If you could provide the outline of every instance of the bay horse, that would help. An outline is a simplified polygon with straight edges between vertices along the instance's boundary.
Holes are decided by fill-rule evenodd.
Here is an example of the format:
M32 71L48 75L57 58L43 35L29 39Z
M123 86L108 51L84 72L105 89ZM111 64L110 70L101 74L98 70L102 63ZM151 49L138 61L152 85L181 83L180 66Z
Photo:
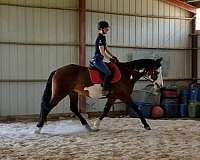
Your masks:
M82 125L86 127L86 129L91 130L91 129L84 117L80 113L78 109L78 95L80 94L88 96L88 93L83 89L94 85L91 80L88 67L73 64L69 64L58 69L52 72L49 77L43 95L41 104L41 108L39 121L37 125L39 133L47 119L47 116L52 109L64 98L69 94L70 102L70 110L79 118ZM158 70L161 66L162 57L156 60L150 59L142 59L126 62L120 62L115 65L119 68L121 73L121 77L118 82L113 83L111 86L109 95L107 97L107 101L103 112L94 124L94 128L98 129L100 122L108 113L111 107L117 99L122 101L133 108L138 114L145 129L149 130L151 129L149 125L132 99L131 96L135 82L139 80L141 77L145 77L154 82L158 79L159 74Z

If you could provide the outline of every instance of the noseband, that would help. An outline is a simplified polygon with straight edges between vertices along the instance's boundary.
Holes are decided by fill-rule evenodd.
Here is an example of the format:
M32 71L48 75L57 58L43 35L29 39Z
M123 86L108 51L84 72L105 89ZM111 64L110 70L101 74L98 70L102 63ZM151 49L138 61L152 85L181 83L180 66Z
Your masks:
M153 83L155 81L152 79L148 76L147 75L148 72L142 76L143 78Z

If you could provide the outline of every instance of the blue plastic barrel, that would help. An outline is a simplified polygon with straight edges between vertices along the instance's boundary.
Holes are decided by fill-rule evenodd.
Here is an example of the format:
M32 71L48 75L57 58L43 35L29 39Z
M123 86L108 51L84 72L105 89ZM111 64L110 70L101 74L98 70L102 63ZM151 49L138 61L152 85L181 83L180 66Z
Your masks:
M185 89L181 91L180 94L180 100L181 104L183 104L187 105L189 101L190 97L190 90L189 89Z
M190 101L195 102L196 102L200 99L199 96L199 91L200 93L199 88L192 88L190 94Z
M200 88L198 88L198 93L197 100L200 101Z
M187 117L188 115L188 105L184 104L180 104L180 117Z
M190 97L190 90L188 89L183 89L180 93L181 97L182 96Z
M192 103L194 102L190 103L188 109L188 113L189 117L193 118L196 117L200 117L200 103L198 102Z
M178 115L178 104L176 99L164 99L161 104L165 111L166 117L171 118L177 117Z

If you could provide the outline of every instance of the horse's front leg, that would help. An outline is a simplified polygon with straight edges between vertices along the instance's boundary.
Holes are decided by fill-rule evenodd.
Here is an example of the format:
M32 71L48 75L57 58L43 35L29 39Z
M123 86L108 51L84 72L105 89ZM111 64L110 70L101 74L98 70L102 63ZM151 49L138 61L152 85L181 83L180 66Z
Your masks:
M130 106L136 111L140 118L142 123L143 123L145 129L147 130L151 130L150 126L149 125L142 114L140 110L139 110L137 105L132 101L132 102L128 104Z
M101 117L97 118L97 119L94 123L93 129L98 130L99 130L99 128L101 120L103 120L103 118L107 115L111 108L113 104L116 99L111 99L109 98L106 103L105 107L104 108L103 114L99 116Z

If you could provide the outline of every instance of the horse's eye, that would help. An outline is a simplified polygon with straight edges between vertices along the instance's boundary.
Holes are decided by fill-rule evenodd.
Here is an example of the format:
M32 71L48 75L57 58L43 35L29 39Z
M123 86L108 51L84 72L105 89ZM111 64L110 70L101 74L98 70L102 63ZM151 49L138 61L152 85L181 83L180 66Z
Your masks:
M158 71L154 71L155 74L159 74L159 72Z

